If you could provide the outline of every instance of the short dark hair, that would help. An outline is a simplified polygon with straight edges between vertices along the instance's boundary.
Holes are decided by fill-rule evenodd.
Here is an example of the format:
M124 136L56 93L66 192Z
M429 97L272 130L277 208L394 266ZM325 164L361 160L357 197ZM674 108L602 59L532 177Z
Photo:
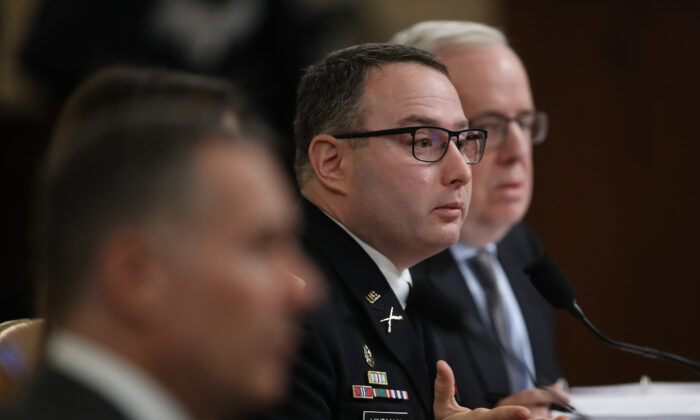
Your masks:
M134 103L143 103L148 100L165 104L177 101L182 104L187 103L196 114L197 121L214 125L233 121L226 119L229 112L239 114L246 111L240 95L230 83L222 79L166 69L118 65L104 68L85 80L70 96L63 107L54 128L48 158L50 165L61 159L63 151L75 148L76 137L75 132L79 129L84 129L85 122L98 113L105 113L105 108L116 108ZM197 112L199 106L208 112Z
M247 114L241 110L241 101L236 91L225 82L200 76L152 69L120 68L100 72L80 86L68 101L56 128L44 170L40 175L36 205L35 240L38 261L39 305L49 318L56 319L65 315L86 284L86 274L92 264L99 244L111 230L124 225L143 227L159 215L178 216L189 209L193 195L192 163L195 150L208 143L219 142L237 142L250 139L245 133Z
M386 64L402 62L415 62L435 69L443 74L448 75L445 65L431 53L409 46L379 43L369 43L354 46L336 51L328 55L320 62L307 68L302 78L297 92L296 115L294 123L296 148L295 169L298 185L303 186L306 181L309 164L308 149L312 140L317 134L359 130L363 124L364 112L360 99L363 93L368 70L378 68Z

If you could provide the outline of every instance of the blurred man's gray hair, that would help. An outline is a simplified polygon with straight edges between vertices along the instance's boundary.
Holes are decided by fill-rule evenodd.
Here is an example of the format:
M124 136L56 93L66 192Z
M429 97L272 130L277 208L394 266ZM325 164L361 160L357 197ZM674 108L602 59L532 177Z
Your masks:
M479 23L466 21L435 20L416 23L410 27L397 33L391 38L390 43L408 45L431 52L443 49L475 48L494 45L508 45L507 39L502 31L494 27Z

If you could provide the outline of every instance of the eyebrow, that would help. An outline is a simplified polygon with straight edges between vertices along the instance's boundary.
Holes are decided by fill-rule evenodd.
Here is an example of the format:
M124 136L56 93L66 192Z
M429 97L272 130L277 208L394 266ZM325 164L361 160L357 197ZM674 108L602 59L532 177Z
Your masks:
M486 117L508 117L504 113L492 110L488 110L490 111L485 111L476 115L472 117L472 120L475 119ZM535 108L526 108L518 111L516 114L517 115L527 112L535 112Z
M414 124L430 126L435 126L440 127L439 123L435 119L428 117L417 115L410 115L399 120L398 123L402 126L408 126ZM468 127L469 123L467 119L465 119L455 124L454 129L458 130L463 129Z

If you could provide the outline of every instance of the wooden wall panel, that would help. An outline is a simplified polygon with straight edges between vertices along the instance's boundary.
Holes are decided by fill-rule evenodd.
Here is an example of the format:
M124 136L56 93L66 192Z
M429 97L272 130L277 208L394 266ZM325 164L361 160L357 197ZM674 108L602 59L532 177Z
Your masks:
M700 361L700 286L698 264L700 260L700 170L700 106L700 3L693 1L577 1L533 0L525 2L511 1L504 6L506 31L529 71L537 105L550 113L551 129L547 142L535 151L536 178L533 205L527 217L546 246L566 270L578 293L579 301L590 319L612 338L671 351ZM566 314L558 314L559 352L565 373L573 385L636 381L643 373L655 380L698 380L697 376L682 369L613 350L598 341Z

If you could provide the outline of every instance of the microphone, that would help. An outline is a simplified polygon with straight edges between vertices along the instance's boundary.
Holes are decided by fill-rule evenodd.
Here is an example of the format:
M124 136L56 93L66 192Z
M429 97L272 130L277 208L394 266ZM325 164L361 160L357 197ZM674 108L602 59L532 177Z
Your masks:
M486 331L482 323L464 311L460 305L440 290L431 282L424 280L413 282L413 289L409 295L406 307L422 318L448 330L461 332L465 331L471 336L494 347L509 362L517 365L526 372L531 381L537 388L545 390L555 399L559 401L559 404L550 404L550 408L558 411L579 414L576 409L547 387L539 383L525 362L507 348L497 339L493 335Z
M700 364L677 355L646 347L638 346L613 340L603 334L588 320L576 301L574 289L560 265L553 260L549 254L545 253L537 259L526 266L524 270L539 293L556 309L565 309L581 322L597 337L604 342L618 349L654 359L661 360L677 364L693 370L696 374L700 374Z

